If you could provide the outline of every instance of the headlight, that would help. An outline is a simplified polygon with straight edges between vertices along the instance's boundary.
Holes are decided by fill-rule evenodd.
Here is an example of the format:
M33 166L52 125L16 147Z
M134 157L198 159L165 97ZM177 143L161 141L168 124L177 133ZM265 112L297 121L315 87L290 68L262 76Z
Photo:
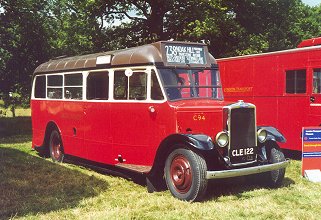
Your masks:
M229 137L227 133L223 131L221 132L219 132L216 136L216 140L217 144L221 147L225 147L228 143L229 141Z
M265 142L267 137L267 131L263 129L259 129L257 132L258 141L261 143Z

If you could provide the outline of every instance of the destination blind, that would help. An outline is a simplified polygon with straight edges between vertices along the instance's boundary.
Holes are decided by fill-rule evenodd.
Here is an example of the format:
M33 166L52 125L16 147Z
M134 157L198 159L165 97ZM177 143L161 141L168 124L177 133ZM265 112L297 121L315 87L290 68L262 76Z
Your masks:
M206 62L205 50L204 46L187 45L177 44L166 44L165 47L165 54L167 59L167 63L172 64L199 64L203 65L207 63Z

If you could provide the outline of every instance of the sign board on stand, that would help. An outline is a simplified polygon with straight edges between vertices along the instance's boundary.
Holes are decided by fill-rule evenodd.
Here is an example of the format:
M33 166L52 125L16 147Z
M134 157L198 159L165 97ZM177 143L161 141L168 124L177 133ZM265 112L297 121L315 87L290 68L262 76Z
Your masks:
M321 127L304 127L302 131L302 176L306 177L309 180L313 182L321 182L321 170L320 172L321 166Z

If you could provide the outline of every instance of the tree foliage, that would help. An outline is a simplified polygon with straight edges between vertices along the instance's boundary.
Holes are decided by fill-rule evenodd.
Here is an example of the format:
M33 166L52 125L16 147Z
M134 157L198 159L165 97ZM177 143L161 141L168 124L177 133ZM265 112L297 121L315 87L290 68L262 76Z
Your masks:
M9 92L17 93L24 98L19 101L27 103L31 88L31 78L33 70L41 63L53 57L64 55L73 55L118 49L140 45L160 40L205 41L209 46L210 52L216 57L222 57L263 52L294 48L302 39L321 36L321 4L315 8L304 5L300 0L169 0L112 0L108 1L102 0L0 0L0 95L9 103Z

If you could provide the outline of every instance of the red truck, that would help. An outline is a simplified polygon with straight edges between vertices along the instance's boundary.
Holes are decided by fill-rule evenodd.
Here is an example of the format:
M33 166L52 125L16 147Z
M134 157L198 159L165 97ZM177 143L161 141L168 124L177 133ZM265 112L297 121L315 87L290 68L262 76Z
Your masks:
M257 120L258 124L266 126L273 126L279 129L287 139L287 142L280 145L283 148L297 151L301 151L302 145L302 127L311 126L321 126L321 38L314 38L303 41L299 44L298 48L288 50L266 53L234 57L217 59L220 71L224 93L225 100L232 101L242 99L255 104L257 108Z

